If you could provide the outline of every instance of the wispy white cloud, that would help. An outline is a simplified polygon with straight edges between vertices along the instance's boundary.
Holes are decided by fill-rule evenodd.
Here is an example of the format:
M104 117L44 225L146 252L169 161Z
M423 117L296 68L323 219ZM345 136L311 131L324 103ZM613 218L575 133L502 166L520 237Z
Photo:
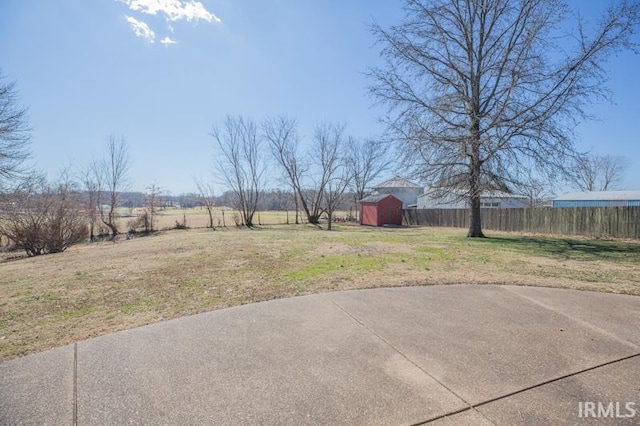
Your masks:
M145 23L134 18L130 16L126 16L126 19L135 35L145 39L151 43L154 43L155 37L155 32Z
M177 42L169 37L165 37L159 42L164 45L176 44Z
M183 20L192 21L203 20L207 22L215 22L220 23L221 19L206 9L202 3L194 0L185 1L181 0L118 0L128 5L130 10L152 15L162 14L166 17L168 21L174 21Z

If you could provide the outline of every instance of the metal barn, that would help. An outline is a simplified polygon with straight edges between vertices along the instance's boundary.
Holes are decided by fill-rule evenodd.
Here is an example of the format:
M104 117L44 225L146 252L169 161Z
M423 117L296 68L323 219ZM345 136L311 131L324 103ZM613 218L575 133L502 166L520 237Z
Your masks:
M605 191L583 192L576 192L563 195L553 200L553 207L559 208L576 207L640 207L640 191Z
M415 205L417 198L423 191L423 187L418 185L396 175L395 177L377 185L372 187L374 195L390 194L403 202L402 208L405 209Z
M375 194L360 200L360 224L373 226L394 225L402 225L402 213L403 201L390 194Z
M466 209L470 208L470 203L467 197L464 193L455 191L445 191L434 189L429 189L419 196L417 200L417 209ZM481 192L481 208L523 208L527 207L527 197L496 190L486 190Z

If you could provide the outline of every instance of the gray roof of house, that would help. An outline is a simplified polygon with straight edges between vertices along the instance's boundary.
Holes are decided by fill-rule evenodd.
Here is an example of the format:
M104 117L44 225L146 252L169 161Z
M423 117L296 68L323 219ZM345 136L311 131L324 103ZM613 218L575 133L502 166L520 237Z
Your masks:
M397 198L390 194L374 194L366 197L360 200L360 202L372 203L376 203L388 197L392 197L397 199Z
M392 178L373 187L373 189L388 188L422 188L421 186L411 182L405 179L398 176Z
M526 199L527 197L522 195L496 190L486 190L481 192L481 198L498 198L521 199ZM467 197L460 191L452 190L446 191L435 189L429 189L422 194L417 197L433 196L434 194L439 195L444 195L451 194L458 197L462 196Z
M562 195L554 199L554 201L599 201L640 200L640 190L632 190L628 191L603 191L581 192L574 192Z
M481 196L481 197L488 198L500 198L521 199L526 199L527 197L519 194L511 193L506 192L497 190L485 190L487 191L482 191Z

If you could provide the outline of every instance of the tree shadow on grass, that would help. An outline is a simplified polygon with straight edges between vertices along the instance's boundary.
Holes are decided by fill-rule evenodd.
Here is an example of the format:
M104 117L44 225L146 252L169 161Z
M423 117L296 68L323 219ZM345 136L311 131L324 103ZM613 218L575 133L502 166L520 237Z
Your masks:
M567 238L547 237L515 236L511 237L491 237L481 240L487 244L497 248L512 249L530 254L565 259L586 261L603 260L631 262L640 262L640 243L636 242L578 239Z

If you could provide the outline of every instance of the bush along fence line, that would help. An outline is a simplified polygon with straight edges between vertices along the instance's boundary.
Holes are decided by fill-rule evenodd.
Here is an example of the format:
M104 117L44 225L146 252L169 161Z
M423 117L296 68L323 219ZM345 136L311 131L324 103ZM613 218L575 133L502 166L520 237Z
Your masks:
M481 213L483 229L500 231L568 235L579 235L603 238L619 238L640 239L640 207L598 207L558 208L546 207L541 208L482 209ZM408 209L403 211L403 223L407 225L414 225L440 227L454 227L467 228L469 224L469 209Z

